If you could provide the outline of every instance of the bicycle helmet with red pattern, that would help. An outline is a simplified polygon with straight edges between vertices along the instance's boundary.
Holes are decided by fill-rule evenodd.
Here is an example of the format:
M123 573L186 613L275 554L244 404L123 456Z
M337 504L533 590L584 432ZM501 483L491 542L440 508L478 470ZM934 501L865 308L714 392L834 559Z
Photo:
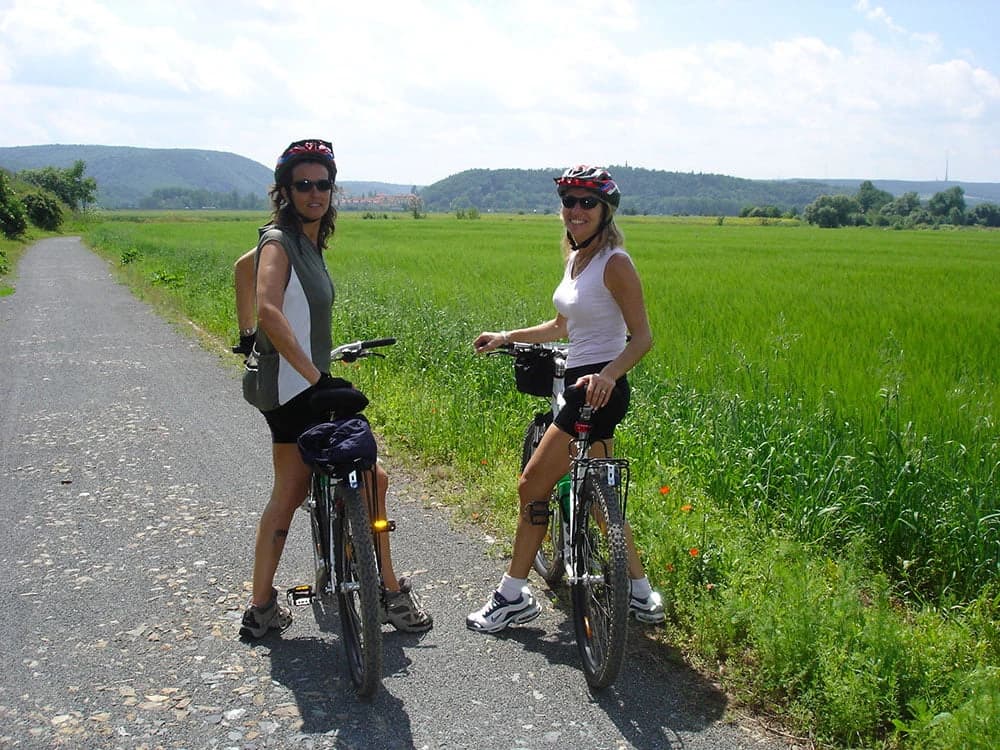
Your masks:
M608 171L602 167L593 167L585 165L565 169L561 177L554 178L560 198L571 189L585 189L599 199L603 207L603 218L596 232L583 242L577 242L572 233L567 230L566 237L573 251L585 249L613 223L615 213L620 204L621 192Z
M602 167L593 167L585 165L570 168L567 168L560 177L553 178L557 185L557 192L561 196L571 188L583 188L593 193L603 202L613 209L617 209L620 204L621 195L620 190L608 171Z
M328 141L317 139L306 139L293 142L282 152L277 161L274 172L275 183L279 185L287 183L290 179L291 171L295 164L307 161L322 163L328 167L331 176L331 180L335 180L337 169L332 144Z

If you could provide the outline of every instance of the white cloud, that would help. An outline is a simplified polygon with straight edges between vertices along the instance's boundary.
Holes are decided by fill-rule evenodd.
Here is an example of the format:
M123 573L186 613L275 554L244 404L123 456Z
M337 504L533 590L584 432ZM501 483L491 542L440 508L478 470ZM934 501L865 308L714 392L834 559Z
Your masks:
M879 6L872 7L871 3L867 0L859 0L856 4L856 9L862 13L869 19L883 23L889 30L898 33L906 33L903 28L895 24L883 7Z
M852 176L916 178L936 175L938 155L948 147L957 166L965 155L980 179L1000 179L995 137L1000 90L997 72L941 50L939 36L906 30L881 6L862 0L845 13L847 28L839 38L821 26L807 33L786 33L777 19L767 37L666 43L650 30L661 6L634 2L512 0L504 5L423 0L325 5L303 0L157 5L112 0L17 0L0 14L0 92L5 102L4 136L10 145L59 141L219 149L240 153L267 164L286 142L307 133L331 136L346 178L425 183L473 167L554 167L585 160L669 169L721 172L745 177Z

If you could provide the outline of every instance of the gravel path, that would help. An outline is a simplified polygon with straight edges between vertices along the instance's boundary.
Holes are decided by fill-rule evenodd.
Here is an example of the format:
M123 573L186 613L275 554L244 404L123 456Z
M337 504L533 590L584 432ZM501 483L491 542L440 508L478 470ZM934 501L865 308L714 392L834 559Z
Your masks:
M113 279L105 263L72 237L40 241L24 255L15 278L16 293L0 301L0 479L2 600L10 605L0 615L0 748L498 748L692 748L776 748L789 746L751 721L726 721L726 698L638 627L632 629L627 665L614 687L596 695L586 690L566 611L550 594L541 618L498 638L471 633L464 626L465 613L480 605L503 568L482 531L454 525L429 488L420 486L389 461L397 572L411 571L437 623L422 637L385 630L385 686L370 705L357 702L346 674L337 623L320 628L308 607L298 609L292 629L249 646L235 636L247 596L256 518L270 484L269 441L264 421L241 400L238 380L225 362L164 322ZM304 582L311 563L304 520L297 516L278 575L279 586Z

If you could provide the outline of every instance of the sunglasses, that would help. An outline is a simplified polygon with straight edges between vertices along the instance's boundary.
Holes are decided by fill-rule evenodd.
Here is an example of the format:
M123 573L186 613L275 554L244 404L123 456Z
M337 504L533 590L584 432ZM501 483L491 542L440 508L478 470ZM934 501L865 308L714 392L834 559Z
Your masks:
M590 196L580 197L566 195L561 198L562 205L567 208L573 209L578 203L582 209L589 210L597 206L601 202L595 197Z
M315 181L304 179L292 182L292 186L298 193L308 193L314 188L320 192L327 192L331 190L333 186L333 182L328 179L322 179Z

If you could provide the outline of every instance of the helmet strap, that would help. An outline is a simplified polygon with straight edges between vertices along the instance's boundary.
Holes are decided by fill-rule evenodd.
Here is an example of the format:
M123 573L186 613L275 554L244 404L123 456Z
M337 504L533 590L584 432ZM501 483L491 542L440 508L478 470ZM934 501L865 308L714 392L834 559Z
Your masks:
M567 230L566 237L573 251L578 251L587 248L613 221L613 214L611 214L606 204L601 203L604 217L598 229L587 239L581 243L577 243L569 230Z

